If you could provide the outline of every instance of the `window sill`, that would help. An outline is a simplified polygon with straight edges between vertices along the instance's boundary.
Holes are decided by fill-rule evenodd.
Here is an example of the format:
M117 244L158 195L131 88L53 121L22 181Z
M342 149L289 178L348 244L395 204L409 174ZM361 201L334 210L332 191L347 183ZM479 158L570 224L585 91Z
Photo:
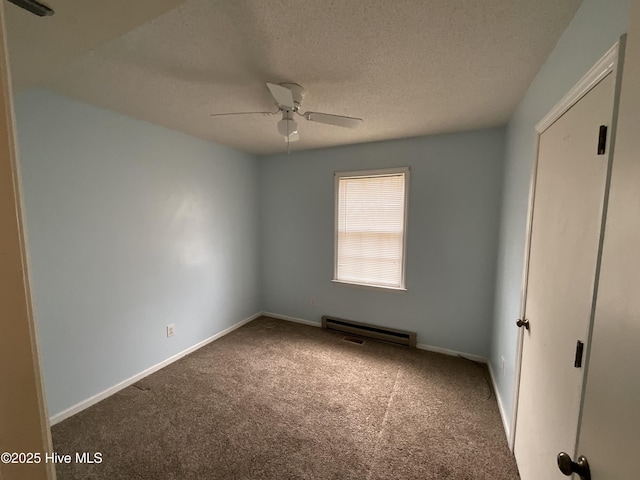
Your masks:
M385 286L381 286L365 284L344 281L332 279L332 283L353 287L372 290L391 292L399 293L403 293L407 292L407 288Z

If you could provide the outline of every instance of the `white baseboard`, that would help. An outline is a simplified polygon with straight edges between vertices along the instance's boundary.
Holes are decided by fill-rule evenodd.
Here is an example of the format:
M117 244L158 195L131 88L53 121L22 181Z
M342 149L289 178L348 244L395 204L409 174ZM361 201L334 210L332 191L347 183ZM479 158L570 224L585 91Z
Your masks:
M487 364L488 362L487 358L478 355L466 353L444 348L423 344L417 343L416 348L423 350L439 353L451 356L462 357L477 362Z
M316 327L321 327L321 323L304 319L283 315L270 312L262 312L262 315L274 318L288 321L296 323L299 323Z
M510 433L510 424L507 418L503 403L497 385L494 374L493 369L489 361L488 366L489 372L496 398L500 414L508 443L509 443L511 438ZM509 449L513 450L513 446L509 445Z
M226 335L247 323L261 316L263 312L259 312L251 316L192 346L170 357L123 381L69 408L50 417L50 425L54 425L82 411L153 373L191 353L221 337Z

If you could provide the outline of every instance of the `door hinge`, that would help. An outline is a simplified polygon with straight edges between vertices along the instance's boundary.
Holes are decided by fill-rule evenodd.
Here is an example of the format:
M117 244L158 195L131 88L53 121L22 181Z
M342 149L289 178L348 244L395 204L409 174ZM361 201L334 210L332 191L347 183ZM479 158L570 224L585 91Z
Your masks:
M584 348L584 343L580 341L577 341L574 364L575 368L581 368Z
M607 126L605 125L601 125L599 129L598 146L597 154L600 155L604 155L606 150L607 130Z

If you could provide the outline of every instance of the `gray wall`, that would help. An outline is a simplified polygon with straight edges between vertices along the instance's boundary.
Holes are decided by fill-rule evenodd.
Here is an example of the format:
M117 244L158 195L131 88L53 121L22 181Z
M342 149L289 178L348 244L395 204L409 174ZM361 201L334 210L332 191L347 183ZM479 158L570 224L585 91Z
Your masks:
M493 129L467 133L354 145L260 158L262 293L263 309L270 312L318 322L323 314L416 331L420 343L486 356L489 352L493 306L496 254L503 163L504 129ZM406 293L386 292L332 283L334 255L334 172L388 167L411 166L408 227Z
M32 284L49 413L55 414L207 338L259 311L257 169L255 158L215 144L75 101L44 90L31 90L16 96L16 109ZM166 339L165 325L176 323L176 336Z
M585 0L535 79L508 125L506 154L505 179L499 249L495 315L490 362L498 385L498 397L504 408L507 418L511 418L514 392L517 333L515 322L519 314L521 278L522 274L530 178L535 155L535 124L545 116L553 107L614 44L626 29L630 0ZM500 357L506 358L504 375L500 374Z

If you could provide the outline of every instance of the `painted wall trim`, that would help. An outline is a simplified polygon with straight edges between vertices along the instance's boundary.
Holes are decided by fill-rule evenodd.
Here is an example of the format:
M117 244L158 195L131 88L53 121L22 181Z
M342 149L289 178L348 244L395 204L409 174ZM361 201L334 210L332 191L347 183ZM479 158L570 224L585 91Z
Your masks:
M497 402L501 418L510 450L513 451L512 438L510 434L510 423L506 413L502 399L500 395L499 391L491 363L488 363L488 367L493 388Z
M52 426L82 411L138 381L212 342L228 334L249 322L261 316L263 312L259 312L249 317L244 319L214 335L176 354L117 384L65 410L50 417L50 423Z
M473 354L466 353L440 347L433 346L425 344L417 343L416 348L423 350L446 355L451 356L462 357L466 359L485 364L487 364L489 360L485 357Z
M321 327L321 322L317 322L290 316L283 315L275 313L269 312L262 312L262 315L274 318L307 325L317 327Z
M618 55L619 43L616 43L581 79L551 110L547 115L546 115L536 124L535 129L538 133L542 133L600 82L603 78L615 71Z

